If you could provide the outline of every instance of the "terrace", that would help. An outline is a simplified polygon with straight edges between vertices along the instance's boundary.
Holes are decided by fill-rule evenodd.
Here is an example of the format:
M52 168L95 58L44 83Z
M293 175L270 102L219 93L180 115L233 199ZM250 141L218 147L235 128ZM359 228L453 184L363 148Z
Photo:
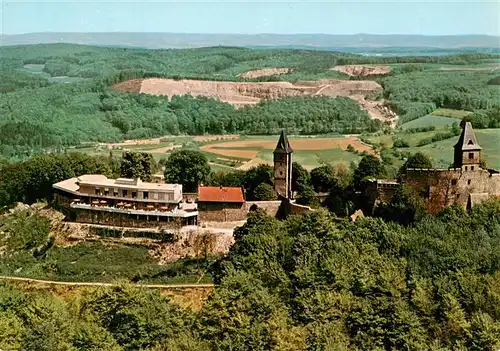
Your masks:
M184 209L178 208L169 208L165 206L154 208L147 207L143 209L136 208L133 203L124 203L117 207L111 206L103 201L92 201L92 203L88 203L82 202L78 199L74 199L70 204L70 208L77 209L92 210L104 212L117 213L140 216L153 216L162 217L185 218L198 216L198 211L194 208L189 207Z
M83 176L68 179L52 185L56 189L74 195L80 198L87 198L91 202L95 200L104 201L111 203L115 206L120 202L134 202L138 206L149 206L153 203L156 208L158 203L159 205L178 204L182 201L182 185L178 184L173 184L153 183L143 182L139 179L127 179L123 178L113 179L109 179L102 175L81 175Z

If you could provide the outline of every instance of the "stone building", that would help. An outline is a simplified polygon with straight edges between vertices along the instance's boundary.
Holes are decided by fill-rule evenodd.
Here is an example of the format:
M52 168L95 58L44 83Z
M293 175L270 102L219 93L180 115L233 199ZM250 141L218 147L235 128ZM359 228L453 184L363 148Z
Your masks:
M454 160L453 167L446 169L407 169L401 179L401 183L413 187L426 201L426 210L431 213L436 213L453 204L459 204L468 208L492 196L500 196L500 173L495 170L482 168L481 149L470 122L461 121L462 132L457 143L454 147Z
M285 131L282 131L276 147L273 153L274 155L274 188L279 197L289 199L293 198L292 185L292 156L293 150L291 147Z
M363 196L363 201L367 203L362 209L367 214L373 214L376 207L381 203L386 203L390 201L393 196L396 192L400 185L396 180L384 179L369 179L364 183Z
M242 188L238 187L222 187L200 186L198 189L198 201L199 219L203 222L217 222L238 221L245 220L248 212Z
M54 203L62 208L68 219L78 222L123 227L151 228L161 226L172 226L195 225L201 222L229 222L245 220L249 211L261 210L272 216L281 217L311 211L309 207L296 204L293 199L292 184L292 148L285 132L282 131L274 153L274 187L279 199L275 201L260 201L246 202L243 189L239 187L220 187L200 186L197 193L183 193L181 184L164 184L164 176L156 175L151 183L141 181L141 179L109 179L103 175L84 175L62 181L53 185L54 195Z
M182 184L167 184L143 182L139 179L128 179L124 178L110 179L103 175L83 175L53 184L55 204L60 206L69 219L78 222L108 225L123 227L155 227L163 225L172 226L193 225L197 224L198 212L195 204L188 204L183 201L182 190Z

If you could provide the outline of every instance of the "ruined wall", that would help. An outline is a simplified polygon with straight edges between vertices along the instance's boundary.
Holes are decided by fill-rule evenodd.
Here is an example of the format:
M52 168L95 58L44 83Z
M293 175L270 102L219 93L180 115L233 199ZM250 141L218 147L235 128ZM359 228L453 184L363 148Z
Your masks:
M240 221L246 219L247 213L248 211L245 203L225 203L199 202L198 205L199 216L199 220L203 222L219 222L236 221Z
M399 184L395 185L391 184L390 185L384 184L379 184L378 187L379 198L382 202L386 203L390 201L391 200L398 189L399 188Z
M282 202L278 200L279 201L250 201L246 202L246 209L247 213L250 211L254 211L258 209L259 209L263 210L266 214L273 217L277 217Z
M314 211L313 209L308 206L297 204L293 202L289 201L287 201L287 206L288 212L287 210L287 215L300 215L309 212Z
M404 184L409 185L418 191L418 193L426 199L426 209L431 213L436 213L455 203L466 207L470 193L487 193L491 195L498 195L500 190L500 178L497 174L493 174L486 170L477 167L473 170L463 168L455 168L442 170L408 169L402 180Z

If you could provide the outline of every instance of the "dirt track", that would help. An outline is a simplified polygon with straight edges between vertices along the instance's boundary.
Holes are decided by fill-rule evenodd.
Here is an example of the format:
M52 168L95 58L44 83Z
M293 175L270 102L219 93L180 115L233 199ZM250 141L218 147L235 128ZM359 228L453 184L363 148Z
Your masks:
M96 282L66 282L58 281L42 280L38 279L21 277L9 276L4 276L0 276L0 280L23 281L21 282L55 285L78 286L116 286L120 284ZM146 284L134 283L135 286L147 288L174 289L181 289L204 288L211 288L215 285L211 283L201 284Z

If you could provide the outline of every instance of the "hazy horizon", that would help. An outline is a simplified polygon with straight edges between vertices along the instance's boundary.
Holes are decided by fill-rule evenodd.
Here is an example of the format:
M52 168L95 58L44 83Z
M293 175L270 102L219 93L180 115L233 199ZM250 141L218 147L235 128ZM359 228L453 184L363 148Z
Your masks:
M210 2L206 1L189 2L183 1L147 1L119 2L115 1L91 2L80 0L28 2L11 0L2 2L0 10L0 34L9 35L39 33L171 33L180 34L293 35L321 34L328 35L423 35L428 36L483 35L496 36L500 35L499 22L500 4L496 2L471 1L467 2L445 1L423 1L417 2L401 1L325 2L291 2L279 1L271 2L249 1L245 2L225 1Z
M38 32L29 32L9 34L4 33L1 35L9 36L35 34L56 34L60 33L69 34L124 34L132 33L143 34L165 34L188 35L230 35L253 36L265 35L286 36L314 35L337 36L359 36L363 35L372 36L414 36L437 37L444 37L475 36L500 37L500 34L487 34L475 33L453 34L420 34L398 33L389 33L385 34L381 33L359 33L345 34L319 33L303 33L299 32L293 33L276 33L272 32L252 33L221 32L163 32L159 31L155 32L118 31L117 31L42 31Z

